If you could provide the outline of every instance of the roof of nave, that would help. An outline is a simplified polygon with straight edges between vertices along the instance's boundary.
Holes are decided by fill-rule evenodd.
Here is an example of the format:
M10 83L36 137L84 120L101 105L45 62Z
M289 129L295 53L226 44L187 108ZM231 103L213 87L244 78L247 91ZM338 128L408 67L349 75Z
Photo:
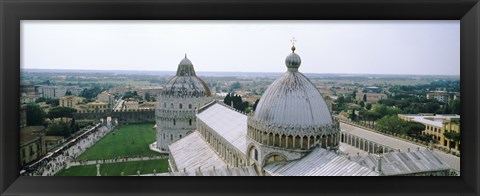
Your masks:
M206 124L211 128L218 134L243 153L246 154L247 148L247 143L246 139L247 135L247 116L239 112L233 110L225 106L218 103L214 103L203 110L197 114L197 118Z
M209 170L215 168L221 168L227 166L225 162L215 152L201 136L196 130L195 132L189 134L181 139L176 141L169 145L169 149L171 156L174 160L179 171L191 172L199 169L204 170Z
M379 159L381 162L381 173L385 175L397 175L419 173L423 172L438 171L448 170L452 168L440 158L438 156L433 150L424 149L422 150L417 150L406 152L391 152L383 154L381 159L378 155L370 154L363 156L352 156L352 160L354 160L357 162L370 168L374 167L377 168Z

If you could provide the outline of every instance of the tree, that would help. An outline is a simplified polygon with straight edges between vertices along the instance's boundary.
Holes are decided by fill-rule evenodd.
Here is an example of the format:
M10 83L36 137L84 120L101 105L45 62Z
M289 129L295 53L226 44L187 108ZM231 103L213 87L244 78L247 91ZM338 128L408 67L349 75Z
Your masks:
M84 97L89 99L94 98L100 93L101 93L102 89L99 88L101 87L96 86L92 88L86 88L81 92L80 96Z
M59 99L48 99L45 101L47 105L48 104L49 104L53 107L55 107L59 105Z
M343 96L339 96L337 100L336 100L339 105L343 105L346 101L345 102L345 97Z
M359 105L363 108L365 105L366 104L362 101L360 101Z
M407 135L413 137L421 135L421 132L425 130L425 125L421 123L417 122L407 122Z
M64 107L57 107L50 109L50 111L48 113L48 118L52 119L57 118L65 118L63 117L69 118L73 118L73 112L74 114L77 110L72 108Z
M45 102L47 99L44 97L38 97L40 98L36 99L35 103Z
M232 101L230 97L230 93L227 93L226 97L225 97L223 102L227 105L231 106L229 105L231 105L231 101Z
M456 142L460 140L460 133L452 131L448 132L449 131L443 133L443 135L447 138L454 142ZM453 143L449 144L452 145L452 144ZM452 147L450 146L449 146L450 148Z
M396 116L394 115L388 115L390 116L386 116L377 121L376 126L377 129L383 132L389 132L402 134L406 134L406 132L407 132L405 128L407 123Z
M139 99L142 97L138 96L138 95L136 91L130 92L132 91L128 91L128 93L127 91L123 97L123 99L131 99L131 98L135 99Z
M260 99L257 99L254 103L252 108L253 110L254 111L255 111Z
M30 104L26 106L26 111L27 125L32 126L39 125L43 125L46 116L45 111L38 105L34 104Z
M68 137L71 135L72 131L72 130L67 123L63 122L58 122L60 123L54 123L50 124L48 128L46 130L47 135L55 136L59 136Z
M65 96L68 96L73 94L69 91L71 90L67 90L65 94Z
M367 110L371 110L372 106L372 104L371 103L367 103L365 107Z
M233 83L232 82L231 88L233 89L237 89L241 88L241 84L237 81Z
M147 91L144 96L146 101L150 101L151 99L151 97L149 93Z
M366 92L363 96L363 101L366 102L367 102L367 96Z
M351 95L352 99L356 99L356 96L357 90L354 90Z
M356 120L357 116L355 112L355 109L352 109L352 111L350 115L350 117L352 121Z

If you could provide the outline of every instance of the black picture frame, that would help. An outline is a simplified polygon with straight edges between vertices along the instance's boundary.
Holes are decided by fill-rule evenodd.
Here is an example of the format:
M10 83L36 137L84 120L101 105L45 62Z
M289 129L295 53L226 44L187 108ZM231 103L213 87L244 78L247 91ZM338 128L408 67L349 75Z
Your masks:
M332 0L148 0L0 0L0 17L1 27L0 58L1 62L0 73L0 194L5 195L172 195L365 195L476 195L480 194L479 183L479 139L480 29L480 6L477 0ZM353 20L461 20L461 103L462 129L461 140L462 144L461 177L168 177L19 177L19 136L18 132L19 114L20 20L173 20L181 20Z

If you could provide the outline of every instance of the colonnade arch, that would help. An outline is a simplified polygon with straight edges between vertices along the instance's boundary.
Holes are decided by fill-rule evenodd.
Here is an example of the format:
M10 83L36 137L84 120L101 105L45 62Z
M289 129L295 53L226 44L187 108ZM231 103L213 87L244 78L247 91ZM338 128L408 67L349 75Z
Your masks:
M331 147L337 147L339 143L339 135L336 133L330 133L319 135L314 135L292 134L276 133L261 131L249 126L247 134L250 138L264 145L285 148L294 149L298 149L307 150L315 147L316 146L320 146L324 148Z
M341 131L340 142L345 143L349 145L364 151L371 153L375 153L377 154L387 152L391 152L395 150L395 149L384 145L373 142L361 137L344 132L342 132Z

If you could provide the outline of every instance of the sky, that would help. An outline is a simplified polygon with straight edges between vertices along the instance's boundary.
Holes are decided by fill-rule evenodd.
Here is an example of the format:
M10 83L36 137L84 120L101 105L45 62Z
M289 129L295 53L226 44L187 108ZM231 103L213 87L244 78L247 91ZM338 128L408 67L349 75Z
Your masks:
M235 21L61 21L21 20L21 68L48 69L103 70L136 70L175 71L180 61L187 55L194 65L197 72L286 72L285 57L291 53L292 38L295 37L296 53L301 56L302 62L299 71L306 73L394 74L435 75L460 75L460 24L459 20L410 21Z

